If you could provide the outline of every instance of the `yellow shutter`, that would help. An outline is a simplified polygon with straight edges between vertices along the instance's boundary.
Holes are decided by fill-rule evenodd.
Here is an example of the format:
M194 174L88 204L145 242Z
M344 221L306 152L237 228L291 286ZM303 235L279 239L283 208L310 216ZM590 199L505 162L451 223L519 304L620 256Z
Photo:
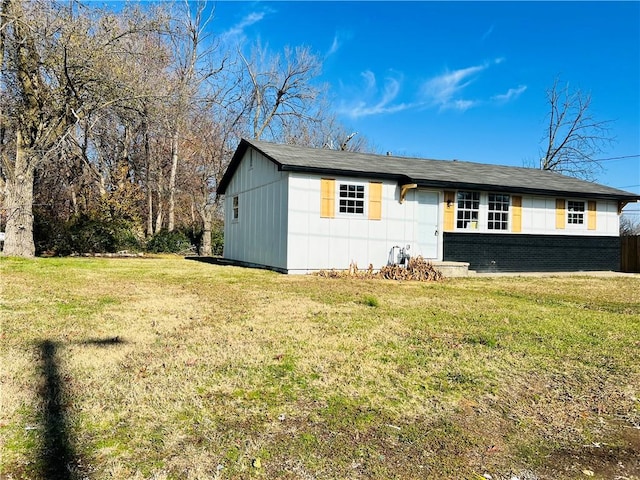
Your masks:
M454 221L455 217L455 192L451 191L444 191L444 231L453 231L455 223Z
M512 196L512 226L511 231L515 233L520 233L522 230L522 196Z
M335 218L335 179L326 179L322 178L321 181L321 209L320 216L323 218Z
M556 229L564 229L565 227L566 216L565 213L565 199L556 199Z
M369 182L369 194L368 215L369 220L381 220L382 206L382 183L378 182Z
M588 201L588 213L587 224L588 230L596 230L596 202L594 201Z

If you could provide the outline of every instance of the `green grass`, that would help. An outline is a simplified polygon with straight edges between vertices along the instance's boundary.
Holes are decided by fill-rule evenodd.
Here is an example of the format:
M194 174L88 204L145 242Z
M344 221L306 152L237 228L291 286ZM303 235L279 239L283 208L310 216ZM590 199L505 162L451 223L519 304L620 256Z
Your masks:
M584 470L594 471L594 478L640 478L640 277L470 278L424 283L286 276L265 271L216 266L169 257L138 259L0 259L0 370L0 478L9 479L400 478L478 479L485 472L496 478L585 478ZM69 468L57 465L52 451L69 459Z

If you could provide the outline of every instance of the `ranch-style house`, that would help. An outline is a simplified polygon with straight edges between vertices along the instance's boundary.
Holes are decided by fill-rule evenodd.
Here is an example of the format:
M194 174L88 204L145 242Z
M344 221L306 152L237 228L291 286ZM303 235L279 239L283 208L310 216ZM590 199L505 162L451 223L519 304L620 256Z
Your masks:
M562 175L551 171L457 161L429 160L286 145L242 139L217 189L218 193L225 195L224 258L237 264L267 268L286 273L305 273L326 269L347 269L354 262L361 269L371 266L376 269L410 256L421 256L434 262L464 262L477 272L576 271L618 270L620 261L619 219L622 208L628 203L640 200L636 194Z

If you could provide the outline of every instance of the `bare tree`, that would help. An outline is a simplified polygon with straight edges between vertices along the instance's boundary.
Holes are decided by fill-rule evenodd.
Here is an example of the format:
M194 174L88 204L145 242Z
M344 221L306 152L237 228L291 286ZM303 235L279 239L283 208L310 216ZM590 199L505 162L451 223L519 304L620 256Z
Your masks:
M171 110L167 118L171 144L171 166L168 184L169 195L168 206L168 230L173 232L175 225L176 182L178 168L180 142L185 123L189 114L205 96L203 90L207 81L224 69L224 58L216 68L211 65L216 46L205 32L213 18L213 10L205 17L205 2L198 2L193 12L190 5L186 0L174 19L170 38L173 46L173 56L174 62L172 87L169 98L169 103Z
M636 212L626 213L624 211L620 218L620 236L635 236L640 235L640 218L637 217L638 213Z
M3 89L7 91L12 121L4 117L2 129L9 127L13 130L15 150L12 155L3 151L3 173L6 177L6 197L5 201L7 213L6 234L3 252L8 255L31 257L36 253L33 238L33 191L36 167L49 156L64 139L77 118L77 93L70 81L66 51L41 49L45 33L61 29L61 25L56 25L59 16L44 4L29 4L26 10L22 1L3 0L1 13ZM57 55L56 64L62 68L47 71L42 67L53 64L52 57ZM44 8L39 16L34 16L36 9ZM58 38L66 37L63 32ZM62 102L63 98L69 102Z
M126 66L127 37L143 30L156 28L153 17L149 21L139 16L127 22L119 23L115 14L109 14L74 3L64 6L56 1L36 0L27 3L17 0L2 0L2 88L8 99L10 114L2 118L2 129L11 128L15 148L12 153L4 151L2 173L6 178L6 200L7 218L4 251L6 255L33 257L35 251L33 237L33 214L34 180L36 171L61 158L60 152L74 143L74 133L91 114L131 101L135 94L129 87L135 80Z
M568 83L561 87L556 79L552 87L546 91L549 105L548 124L544 139L546 146L545 150L541 153L540 168L544 170L549 170L589 180L594 180L597 173L603 168L597 157L604 152L606 148L612 144L614 139L610 134L611 120L597 120L591 110L591 95L585 93L578 89L572 90Z
M323 89L312 83L321 72L321 62L307 47L286 48L283 55L269 56L267 49L258 45L254 49L250 60L239 52L249 78L248 108L250 117L251 132L253 139L261 139L267 130L271 140L281 139L286 133L300 128L300 124L317 123L321 120L316 109L316 103Z

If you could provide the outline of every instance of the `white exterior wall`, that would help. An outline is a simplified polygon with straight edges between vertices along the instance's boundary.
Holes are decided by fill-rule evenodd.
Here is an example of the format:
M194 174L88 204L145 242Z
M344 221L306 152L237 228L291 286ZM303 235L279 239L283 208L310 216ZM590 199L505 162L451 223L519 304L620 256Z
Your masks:
M288 202L287 175L277 170L277 165L249 147L225 192L224 258L282 269L286 269L287 249L287 206ZM239 213L237 221L233 219L233 199L237 194L239 203Z
M584 213L585 223L581 225L568 225L565 220L565 229L556 229L556 198L562 197L541 197L523 196L522 203L522 234L580 235L591 236L619 236L619 219L617 201L607 200L596 200L596 230L589 230L587 224L588 212ZM575 200L584 201L586 206L589 198Z
M365 187L365 215L340 214L336 203L335 218L321 218L321 175L277 171L277 165L249 147L225 191L225 235L224 258L270 267L291 273L303 273L325 269L347 269L353 261L361 269L366 269L371 263L376 270L387 264L392 247L410 245L409 255L439 260L443 258L444 191L410 189L400 204L400 187L395 181L382 181L382 220L369 220L367 212L369 188ZM588 211L583 225L565 225L564 229L556 229L556 197L516 195L522 196L522 229L517 235L536 234L558 235L617 236L619 229L618 203L612 200L596 200L596 230L588 230ZM489 233L499 235L511 233L513 207L510 208L509 231L487 230L488 194L481 191L478 230L453 230L454 232ZM433 226L419 226L419 216L425 206L418 203L419 192L430 192L438 197ZM435 227L437 237L437 253L423 251L420 236ZM368 179L331 176L336 182L336 191L341 182L369 185ZM233 219L233 199L237 195L239 202L239 219Z
M588 216L587 208L589 198L567 198L563 200L576 200L585 202L584 225L569 225L566 221L567 212L565 207L565 227L561 229L556 228L556 200L559 196L548 197L511 194L511 198L518 196L522 196L522 228L519 234L577 235L596 236L617 236L619 232L619 219L617 201L607 200L596 200L596 230L589 230L587 222ZM486 233L498 235L512 233L513 206L510 207L509 218L509 230L488 230L488 193L480 191L480 201L478 229L462 229L454 228L453 232ZM456 207L454 223L457 218L457 207Z
M365 212L363 216L340 214L336 205L335 218L320 218L321 205L320 176L294 173L290 173L289 181L288 253L287 262L289 273L301 273L323 269L347 269L353 261L361 269L366 269L371 263L376 270L387 264L392 246L411 246L409 253L413 256L421 254L417 240L417 205L414 199L415 191L409 191L403 204L399 203L400 189L396 182L382 181L382 220L369 220L367 213L368 188L365 189ZM342 182L369 184L368 180L345 177L331 177L336 179L336 187ZM441 243L438 249L438 259L442 254ZM441 225L441 218L435 220ZM439 204L442 199L439 193Z

